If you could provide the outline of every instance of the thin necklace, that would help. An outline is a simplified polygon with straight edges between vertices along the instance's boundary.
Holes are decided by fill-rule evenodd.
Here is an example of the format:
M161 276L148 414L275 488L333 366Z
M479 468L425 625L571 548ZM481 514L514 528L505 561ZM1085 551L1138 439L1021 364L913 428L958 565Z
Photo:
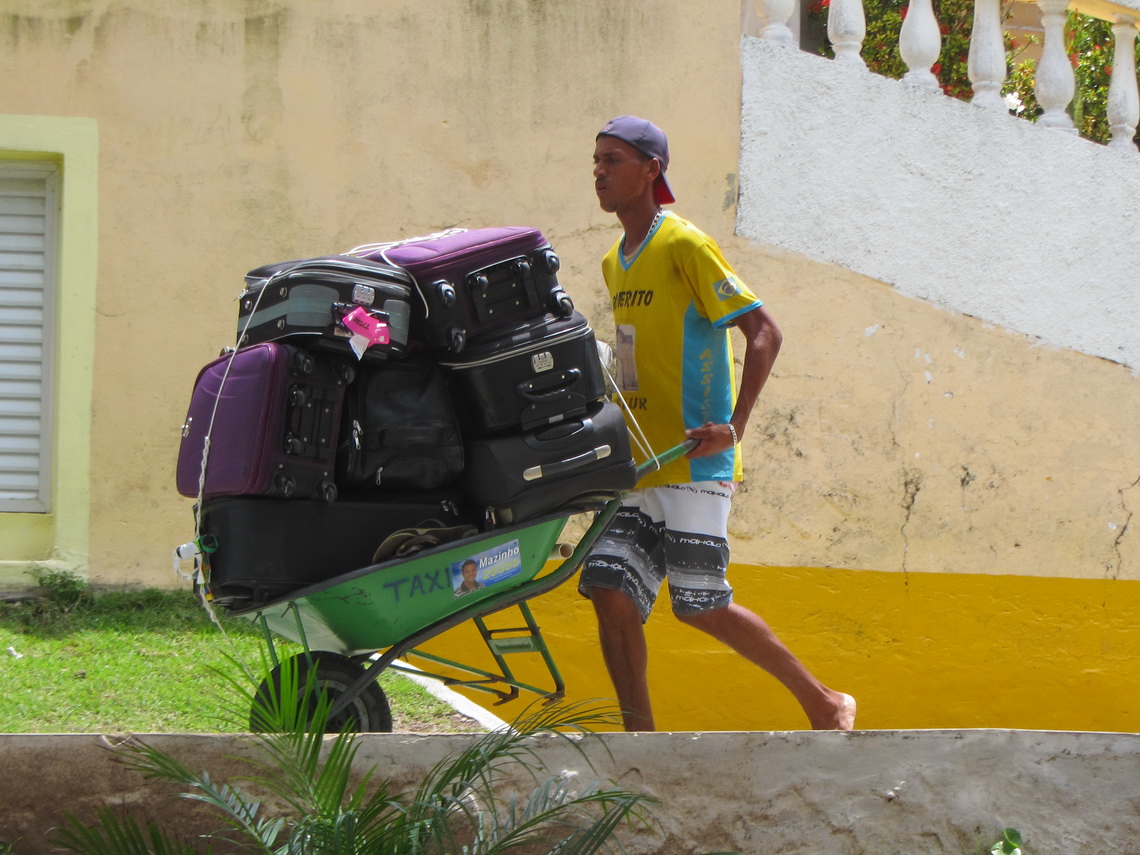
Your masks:
M631 252L626 252L624 248L624 241L623 244L623 255L626 260L630 260L638 254L654 232L665 213L664 209L658 208L645 236L635 249Z

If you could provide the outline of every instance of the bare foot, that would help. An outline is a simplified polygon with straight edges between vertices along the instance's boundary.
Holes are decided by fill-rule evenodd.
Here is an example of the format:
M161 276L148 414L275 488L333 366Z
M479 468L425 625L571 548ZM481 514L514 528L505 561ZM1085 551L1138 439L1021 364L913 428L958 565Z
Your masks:
M820 730L832 729L849 731L854 729L857 705L855 699L850 695L832 690L827 690L834 702L834 711L826 720L812 723L813 729Z

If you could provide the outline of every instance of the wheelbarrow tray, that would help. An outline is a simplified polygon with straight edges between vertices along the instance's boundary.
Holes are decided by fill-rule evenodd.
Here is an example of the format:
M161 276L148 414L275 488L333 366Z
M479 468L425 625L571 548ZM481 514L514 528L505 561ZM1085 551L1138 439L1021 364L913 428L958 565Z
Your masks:
M569 517L564 513L482 533L400 558L372 565L296 590L272 602L246 610L230 610L262 621L270 630L309 649L330 651L349 656L363 656L424 635L426 627L434 634L478 614L490 612L530 596L530 585L543 570ZM455 591L461 582L461 565L471 559L478 564L481 588L465 593Z

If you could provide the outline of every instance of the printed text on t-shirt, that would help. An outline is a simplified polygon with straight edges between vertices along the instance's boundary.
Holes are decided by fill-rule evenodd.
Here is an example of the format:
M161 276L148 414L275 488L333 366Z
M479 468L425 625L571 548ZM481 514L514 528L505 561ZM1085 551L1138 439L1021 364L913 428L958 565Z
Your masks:
M634 306L647 306L651 304L654 296L653 290L630 290L616 293L612 297L612 308L616 309Z

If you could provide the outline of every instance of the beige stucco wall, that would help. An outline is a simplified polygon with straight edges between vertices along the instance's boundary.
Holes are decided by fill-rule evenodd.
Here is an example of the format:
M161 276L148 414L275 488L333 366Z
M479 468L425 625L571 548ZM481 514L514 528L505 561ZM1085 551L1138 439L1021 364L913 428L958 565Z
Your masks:
M693 215L729 227L739 122L738 6L735 0L708 2L699 17L683 2L490 3L447 0L426 6L416 0L235 3L117 2L8 0L0 10L0 113L92 117L99 123L100 242L92 441L90 574L93 580L171 585L170 548L192 536L191 502L176 495L172 482L180 427L196 370L232 339L243 272L267 261L342 250L361 243L425 233L452 225L534 224L542 228L563 254L565 285L586 308L596 304L597 259L616 233L593 202L590 174L593 135L606 119L623 111L653 115L670 128L678 159L687 164L675 180Z
M1127 531L1140 496L1140 451L1134 426L1140 422L1140 378L1122 366L1079 353L1043 347L1030 338L899 295L882 283L793 255L735 240L727 243L742 272L757 284L786 334L783 351L750 427L748 442L751 477L735 520L736 558L749 563L926 572L981 573L1140 580L1140 540Z

